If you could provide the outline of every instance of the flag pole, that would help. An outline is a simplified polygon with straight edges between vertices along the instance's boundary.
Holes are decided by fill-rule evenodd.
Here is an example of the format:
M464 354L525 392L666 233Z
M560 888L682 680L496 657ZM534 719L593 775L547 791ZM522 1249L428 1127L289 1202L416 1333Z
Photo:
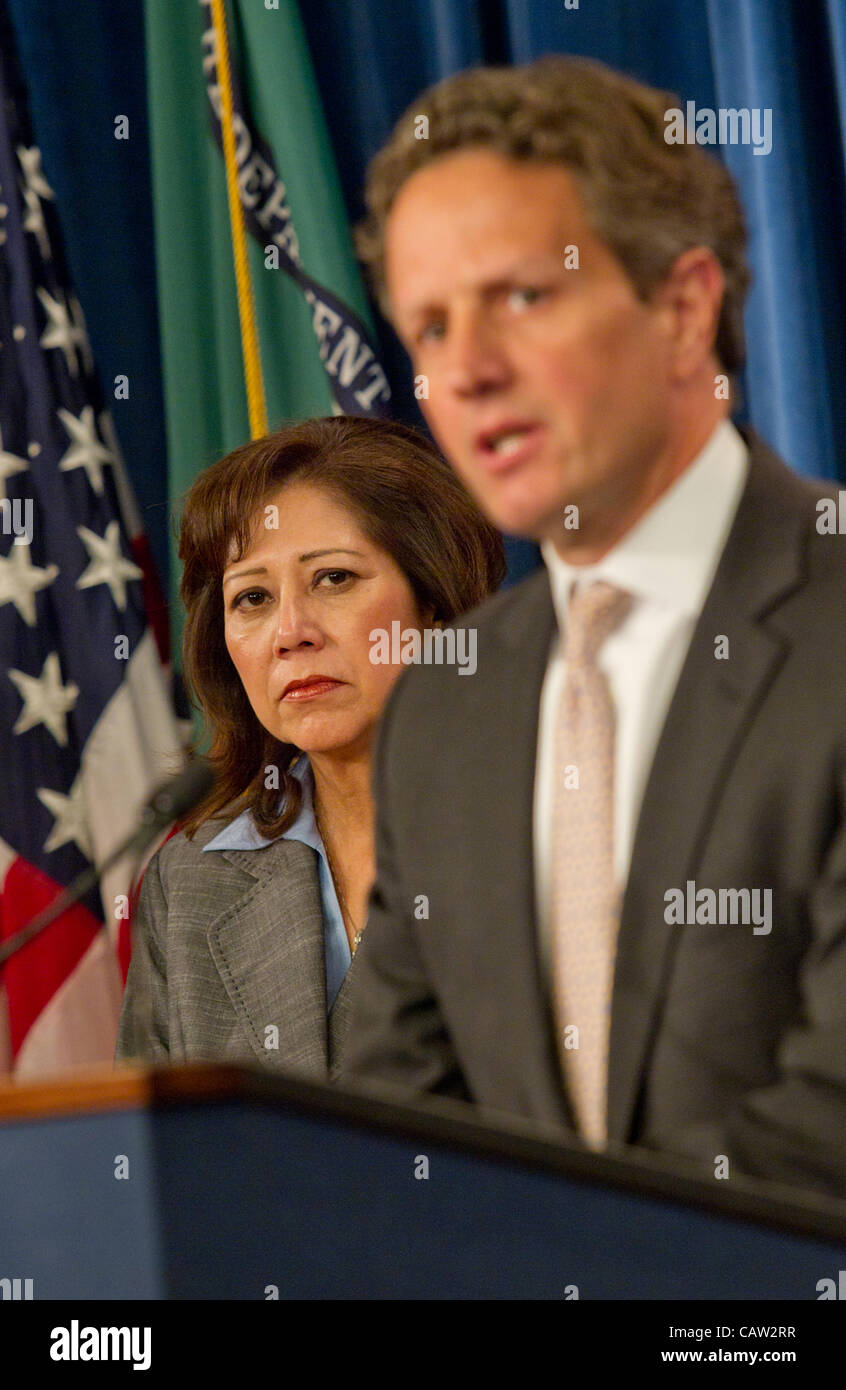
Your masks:
M239 314L250 432L253 439L267 433L267 413L253 298L247 255L243 213L237 182L232 92L224 0L211 0L212 18L216 37L217 57L217 73L221 96L221 123L227 191Z

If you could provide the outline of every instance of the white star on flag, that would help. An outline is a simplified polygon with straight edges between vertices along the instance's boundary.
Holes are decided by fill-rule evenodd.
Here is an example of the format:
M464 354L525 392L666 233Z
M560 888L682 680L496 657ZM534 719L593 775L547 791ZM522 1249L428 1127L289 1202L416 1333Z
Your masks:
M27 211L23 218L23 226L25 230L35 235L43 260L48 261L52 259L52 251L43 214L41 202L36 192L30 187L26 187L23 191Z
M17 153L23 176L22 189L27 212L23 220L24 229L36 235L41 253L45 260L53 259L41 205L41 199L54 200L55 194L46 180L41 167L41 152L38 146L29 147L17 146Z
M78 417L60 406L57 413L73 442L59 462L59 471L69 471L83 466L95 493L99 495L103 493L102 466L114 463L114 456L103 444L97 436L96 423L93 408L86 404Z
M84 589L103 583L108 584L113 600L120 611L126 608L126 584L128 580L143 578L143 570L120 554L120 527L117 520L112 520L108 524L103 538L82 525L75 529L87 548L91 558L89 566L77 582L76 588Z
M0 498L6 498L5 482L6 478L27 470L29 466L28 461L7 451L3 450L2 443L2 433L0 430Z
M27 147L20 145L16 150L25 181L25 185L41 198L54 200L55 196L53 190L47 182L41 166L41 152L38 146Z
M13 544L7 558L0 557L0 607L9 602L14 603L21 618L32 628L36 622L36 607L34 595L54 581L60 570L52 563L43 569L31 564L29 544Z
M93 860L90 836L83 796L81 775L74 780L69 797L48 788L38 788L36 792L38 798L55 819L54 825L44 844L44 852L51 852L73 840L88 860Z
M64 352L69 372L74 378L79 374L77 351L87 352L87 339L84 327L75 322L64 303L54 298L42 287L37 287L37 294L48 316L48 322L39 340L41 348L59 348Z
M73 682L63 687L58 653L52 652L46 658L39 678L13 668L9 669L8 674L25 703L13 728L13 733L20 734L43 723L62 747L67 745L67 713L75 705L80 690Z

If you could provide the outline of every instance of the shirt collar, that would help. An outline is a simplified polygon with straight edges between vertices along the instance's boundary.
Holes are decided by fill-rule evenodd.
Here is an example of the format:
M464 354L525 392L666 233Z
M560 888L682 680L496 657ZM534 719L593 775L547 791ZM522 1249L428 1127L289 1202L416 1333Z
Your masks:
M313 773L308 756L304 752L289 769L289 773L299 781L302 788L302 803L297 817L288 829L272 840L261 835L253 819L251 810L247 809L204 846L202 852L214 850L256 850L266 848L278 838L297 840L310 846L320 854L324 852L322 840L318 832L314 811L314 782Z
M596 565L574 566L561 558L550 541L542 542L541 551L548 570L559 627L563 630L572 585L605 580L644 598L695 616L702 608L739 503L748 472L749 452L744 441L730 420L722 420L694 460L631 530Z

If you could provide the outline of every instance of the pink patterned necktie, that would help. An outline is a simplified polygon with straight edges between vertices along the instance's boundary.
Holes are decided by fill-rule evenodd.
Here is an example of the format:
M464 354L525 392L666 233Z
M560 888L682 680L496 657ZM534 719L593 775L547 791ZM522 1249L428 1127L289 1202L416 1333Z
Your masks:
M554 1008L560 1059L581 1134L592 1148L602 1148L606 1140L607 1072L612 984L620 903L614 872L614 706L606 677L597 664L597 655L607 637L625 619L634 596L606 582L597 582L570 595L565 646L565 678L556 722L554 817L552 831L552 952Z

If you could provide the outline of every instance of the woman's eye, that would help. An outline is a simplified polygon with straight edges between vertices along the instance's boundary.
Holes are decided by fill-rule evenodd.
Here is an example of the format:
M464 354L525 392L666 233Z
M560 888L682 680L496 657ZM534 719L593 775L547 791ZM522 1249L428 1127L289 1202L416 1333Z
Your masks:
M237 596L232 605L233 609L245 608L250 609L257 607L263 601L266 596L265 591L261 590L251 590L243 592ZM251 601L256 599L256 603Z
M341 569L334 569L320 572L314 579L315 585L322 584L328 588L339 588L346 583L347 580L355 577L352 571Z

